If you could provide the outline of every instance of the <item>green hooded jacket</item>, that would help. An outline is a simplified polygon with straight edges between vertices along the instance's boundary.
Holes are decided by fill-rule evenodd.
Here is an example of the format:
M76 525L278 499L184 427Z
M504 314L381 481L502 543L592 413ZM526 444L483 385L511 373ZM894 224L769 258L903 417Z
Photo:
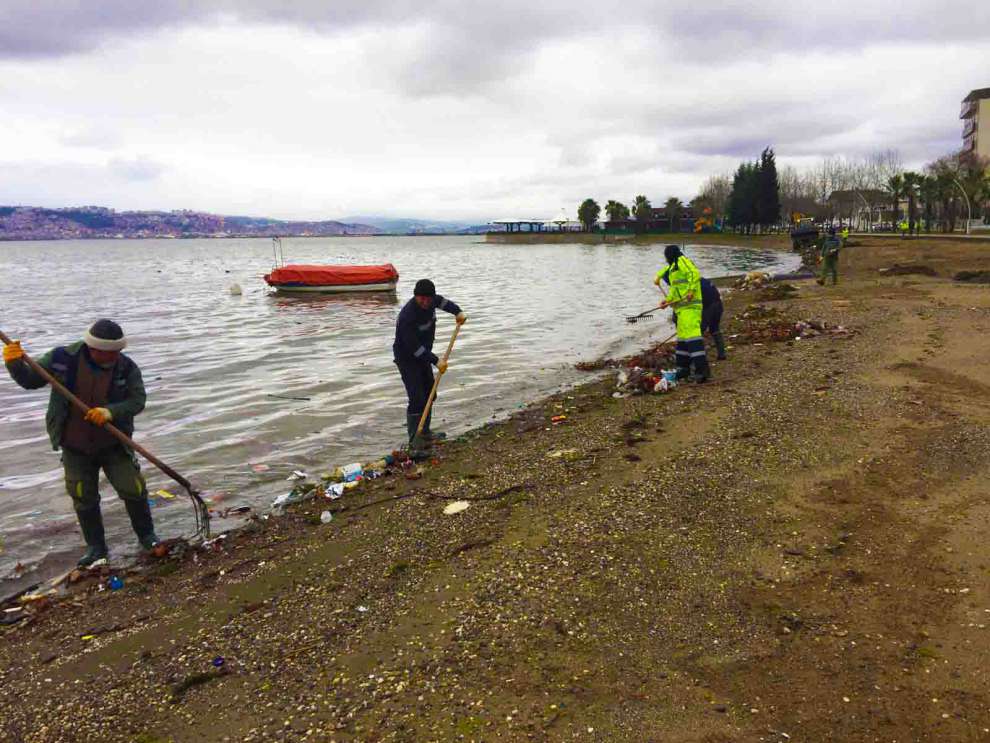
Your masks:
M136 363L121 353L113 369L107 407L112 416L112 424L129 437L134 434L134 417L145 409L146 394L141 373ZM84 341L79 341L70 345L53 349L37 359L37 363L73 392L79 356L83 351ZM54 450L60 449L64 429L70 413L70 402L53 389L50 395L46 418L47 431ZM26 389L39 389L48 383L22 359L6 364L8 372L17 384Z

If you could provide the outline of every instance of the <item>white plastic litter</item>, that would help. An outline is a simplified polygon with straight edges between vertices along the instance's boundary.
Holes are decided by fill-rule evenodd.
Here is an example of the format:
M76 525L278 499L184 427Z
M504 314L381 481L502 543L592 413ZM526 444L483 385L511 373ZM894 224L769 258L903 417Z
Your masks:
M326 524L331 522L333 518L333 514L330 511L326 510L321 513L320 519L321 523Z
M456 501L449 504L442 510L445 515L453 515L465 511L470 507L470 503L467 501Z

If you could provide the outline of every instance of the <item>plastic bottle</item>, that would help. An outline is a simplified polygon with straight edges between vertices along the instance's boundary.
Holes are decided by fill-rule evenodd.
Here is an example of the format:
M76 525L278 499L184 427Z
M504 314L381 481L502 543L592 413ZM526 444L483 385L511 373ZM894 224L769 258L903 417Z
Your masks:
M124 585L124 581L119 577L113 574L108 582L108 586L110 589L115 591L121 589Z

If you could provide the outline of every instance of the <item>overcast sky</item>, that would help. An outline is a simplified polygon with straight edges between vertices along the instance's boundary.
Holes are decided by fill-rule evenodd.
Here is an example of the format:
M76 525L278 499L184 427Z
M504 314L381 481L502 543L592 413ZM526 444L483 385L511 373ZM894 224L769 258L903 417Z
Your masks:
M973 88L990 86L990 1L832 0L821 10L790 2L722 2L699 11L696 2L469 2L458 0L270 0L154 0L0 0L0 204L64 205L97 204L123 209L180 208L284 218L339 218L356 214L480 220L503 217L551 217L565 207L572 218L581 199L691 198L704 178L774 145L780 162L802 166L828 155L858 156L880 148L897 148L907 164L920 164L960 146L959 102Z

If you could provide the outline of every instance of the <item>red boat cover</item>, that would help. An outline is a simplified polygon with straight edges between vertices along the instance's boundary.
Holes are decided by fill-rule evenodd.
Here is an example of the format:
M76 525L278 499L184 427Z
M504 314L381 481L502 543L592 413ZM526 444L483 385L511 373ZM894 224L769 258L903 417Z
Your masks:
M398 281L399 275L393 264L378 265L288 265L275 269L263 278L271 285L291 285L324 286L376 284Z

